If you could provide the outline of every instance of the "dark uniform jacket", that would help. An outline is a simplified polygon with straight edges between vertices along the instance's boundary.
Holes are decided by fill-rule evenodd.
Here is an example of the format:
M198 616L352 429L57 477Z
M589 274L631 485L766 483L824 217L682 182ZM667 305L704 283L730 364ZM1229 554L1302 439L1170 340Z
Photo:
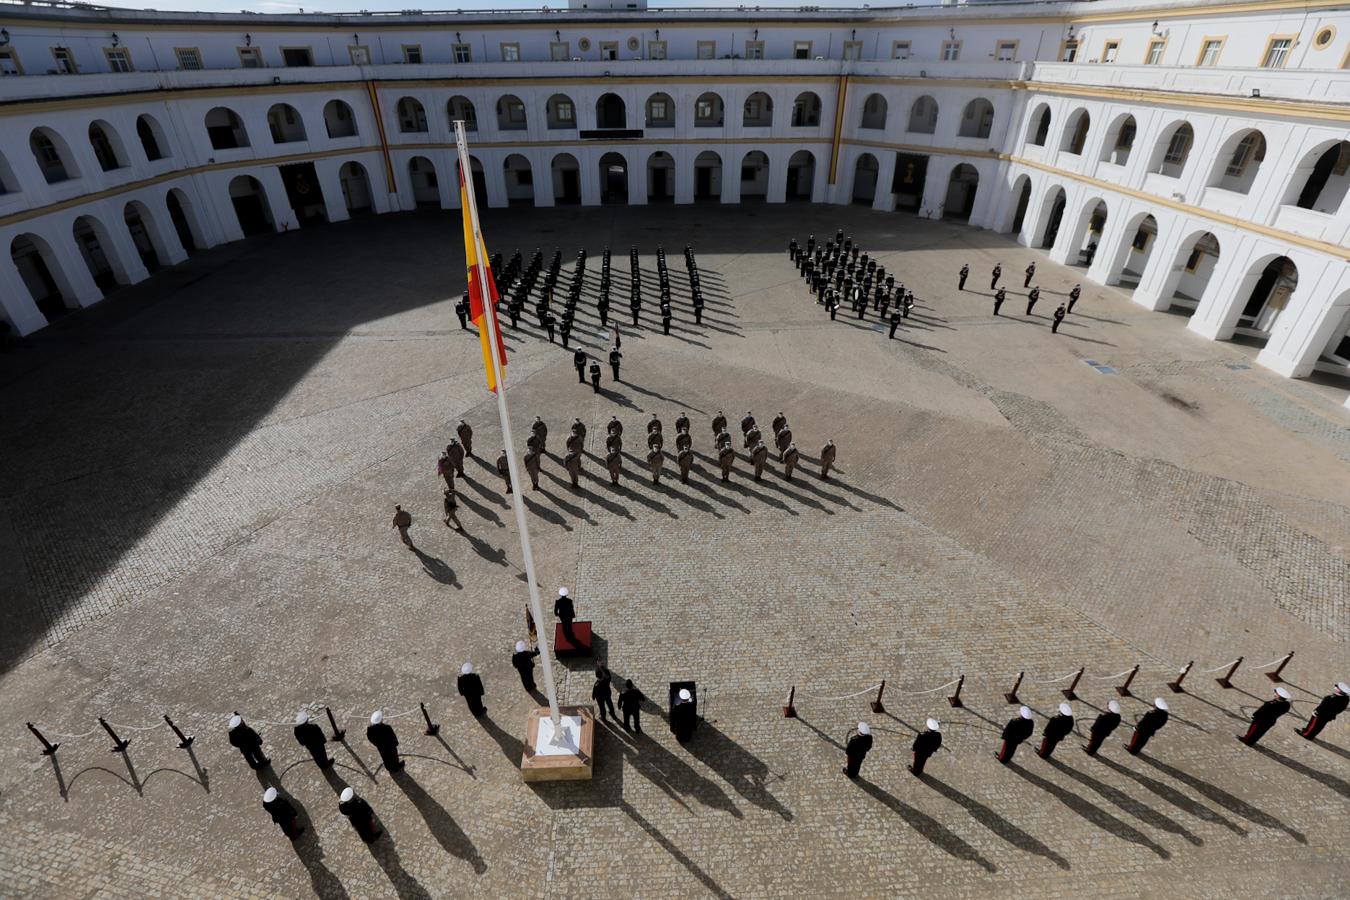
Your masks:
M1074 720L1072 716L1057 714L1050 719L1044 727L1043 736L1054 741L1061 741L1073 730Z
M460 674L457 679L457 690L460 695L467 698L472 697L482 697L485 692L480 676L476 673Z
M1034 731L1034 722L1029 719L1024 719L1019 716L1008 722L1002 732L1002 739L1009 742L1020 743L1031 737Z
M385 722L369 725L366 731L367 738L372 745L383 750L397 748L399 742L393 728Z
M1096 718L1091 726L1090 731L1093 736L1103 740L1108 736L1119 726L1121 719L1119 714L1107 711Z
M571 619L575 618L574 604L570 596L560 596L555 601L553 612L560 619Z
M1152 735L1162 728L1169 718L1169 712L1155 708L1144 714L1138 721L1135 728L1144 735Z
M294 731L295 738L300 745L307 748L316 748L321 747L326 743L326 739L321 728L314 723L308 722L295 726Z
M229 743L233 746L240 749L260 747L262 742L260 735L246 724L241 723L239 726L229 731L228 736Z
M1260 706L1253 715L1253 722L1273 722L1290 710L1291 702L1281 699L1273 699L1267 701Z
M298 815L294 806L285 797L278 795L276 799L270 802L264 801L263 806L270 816L273 822L279 825L288 826L292 824Z
M1346 710L1350 702L1350 695L1340 694L1332 694L1323 698L1313 712L1321 721L1330 722Z
M534 665L533 659L541 654L539 649L514 652L511 658L511 662L513 666L522 676L532 674Z
M617 699L617 704L620 710L624 712L639 712L643 694L635 687L631 689L626 689L620 692Z
M940 749L942 742L942 736L940 732L927 730L917 735L912 746L913 752L924 757L931 756Z
M851 758L863 758L869 752L873 745L873 737L869 735L855 734L848 739L846 746L846 755Z

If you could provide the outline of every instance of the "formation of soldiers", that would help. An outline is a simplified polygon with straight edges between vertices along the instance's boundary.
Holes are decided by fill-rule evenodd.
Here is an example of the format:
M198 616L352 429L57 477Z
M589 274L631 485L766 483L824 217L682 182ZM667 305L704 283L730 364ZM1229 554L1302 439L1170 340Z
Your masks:
M466 478L465 459L474 457L472 425L460 419L455 434L438 458L434 469L444 485L442 522L448 527L464 530L457 516L456 478ZM753 414L749 412L739 421L742 437L740 442L756 481L762 480L771 452ZM785 479L790 481L802 461L785 413L779 412L771 421L772 444ZM549 427L538 415L531 424L522 461L533 490L539 490L539 480L548 450ZM664 423L654 412L645 427L645 449L642 453L653 484L659 484L669 456L664 443ZM584 467L587 426L578 418L569 425L562 465L573 488L579 487ZM681 483L687 483L695 462L691 421L683 411L674 421L674 463L678 470ZM710 422L722 482L730 482L737 457L726 416L720 409ZM606 425L605 464L612 485L618 485L624 468L624 424L614 415ZM397 504L391 525L407 548L415 549L409 532L414 520L409 512ZM831 439L819 451L819 476L826 481L837 457L837 447ZM508 495L513 492L506 453L500 450L494 465Z
M842 229L838 229L835 238L818 247L815 235L810 235L803 247L794 237L789 243L788 254L812 292L834 320L841 305L847 302L858 319L865 320L869 304L882 321L890 324L889 337L893 339L904 318L909 318L915 304L915 296L876 260L863 251Z
M534 298L534 315L551 343L558 337L564 349L569 349L578 307L582 297L588 257L584 248L578 252L560 314L554 314L554 300L562 275L562 251L556 248L546 271L541 248L537 248L527 265L518 249L504 264L501 253L494 254L491 263L497 288L512 328L517 328L528 304ZM609 328L612 284L611 250L607 245L603 251L598 292L596 298L596 311L602 328ZM669 334L673 318L672 297L669 272L663 247L657 246L657 267L660 310L663 332ZM640 258L636 246L630 248L629 304L634 328L639 326L642 306L642 280ZM701 324L705 304L697 262L692 248L686 244L684 252L695 322ZM467 293L454 308L462 329L469 329L470 302ZM616 327L609 360L617 382L618 376L619 340ZM598 392L598 363L593 374L593 385ZM588 365L583 362L578 365L584 370Z
M1061 303L1052 314L1051 333L1057 333L1059 327L1081 297L1081 283L1077 283L1070 289L1067 303ZM1041 295L1040 285L1032 285L1036 270L1035 262L1030 262L1024 271L1024 280L1023 289L1028 289L1026 315L1030 316ZM998 316L1007 296L1007 288L998 285L1002 275L1002 264L996 264L991 272L990 289L994 291L993 299L994 305L993 315ZM964 291L970 272L969 264L963 264L958 273L958 290Z
M1254 747L1291 707L1291 693L1283 687L1275 687L1273 696L1253 712L1247 731L1236 738L1245 745ZM1338 681L1330 694L1322 699L1304 726L1295 730L1300 737L1311 740L1350 706L1350 685ZM1019 746L1035 734L1035 713L1023 704L1001 730L999 748L992 754L1001 765L1010 764ZM1138 756L1170 718L1170 705L1162 698L1155 698L1150 709L1137 718L1128 741L1120 744L1127 753ZM1042 759L1050 759L1061 742L1074 733L1076 721L1073 707L1065 701L1043 724L1040 744L1035 753ZM1088 728L1088 738L1081 748L1090 758L1097 756L1108 737L1117 730L1122 720L1120 703L1112 699L1105 710L1096 716ZM846 735L844 774L856 779L864 759L873 746L872 730L864 721ZM939 721L928 717L925 730L916 737L912 746L913 760L908 768L915 776L922 775L926 761L943 745Z

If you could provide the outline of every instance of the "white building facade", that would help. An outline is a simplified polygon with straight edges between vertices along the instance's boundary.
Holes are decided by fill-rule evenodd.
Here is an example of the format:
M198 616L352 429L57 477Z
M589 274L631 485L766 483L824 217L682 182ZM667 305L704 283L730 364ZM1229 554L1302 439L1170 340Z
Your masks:
M1007 234L1102 283L1119 285L1148 309L1180 311L1200 335L1260 343L1259 363L1294 378L1319 371L1350 375L1350 2L998 3L892 9L643 10L620 3L549 11L272 16L159 13L40 3L0 4L0 255L0 316L24 334L203 248L255 234L366 214L459 205L452 120L469 122L474 182L487 206L628 203L862 203L882 212L959 220Z

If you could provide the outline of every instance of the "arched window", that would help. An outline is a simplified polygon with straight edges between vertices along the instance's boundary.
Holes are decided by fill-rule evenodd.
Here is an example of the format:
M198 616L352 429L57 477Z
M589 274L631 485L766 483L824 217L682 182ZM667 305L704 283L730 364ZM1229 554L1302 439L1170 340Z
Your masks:
M724 108L722 98L717 93L710 92L702 94L695 102L695 127L722 127L724 118Z
M675 124L675 105L673 99L667 93L657 93L650 96L646 103L646 128L673 128Z
M478 124L475 105L466 97L457 95L451 97L447 104L447 113L450 121L461 120L465 123L465 132L477 132Z
M1086 110L1080 109L1071 114L1065 128L1061 149L1068 153L1080 156L1085 146L1090 124L1090 117Z
M1350 141L1341 140L1330 144L1320 146L1305 155L1296 171L1284 200L1285 204L1329 214L1335 214L1341 206L1350 187Z
M527 126L527 119L525 106L516 95L504 95L498 99L496 106L498 130L525 130ZM575 122L575 111L573 106L572 116ZM568 103L572 103L569 98Z
M125 154L118 152L120 148L120 141L116 136L116 132L108 123L101 121L95 121L89 125L88 135L91 146L101 169L106 172L121 168L127 164Z
M332 99L326 104L323 111L326 130L329 138L338 138L349 137L357 135L358 131L354 115L350 106L345 101L338 99Z
M267 119L272 140L274 144L305 141L307 137L302 118L298 112L293 106L283 103L279 103L272 106L267 113Z
M867 129L884 129L886 125L888 105L884 96L879 93L872 93L865 98L862 108L860 127Z
M1233 135L1221 147L1209 184L1222 189L1244 194L1249 193L1266 155L1266 142L1262 132L1252 129Z
M399 99L396 105L396 115L400 133L425 133L429 131L427 118L423 105L414 98L406 96Z
M1117 119L1103 145L1102 161L1121 166L1127 165L1137 133L1137 126L1136 121L1132 115L1126 115Z
M918 98L912 106L907 130L912 133L927 134L935 133L938 114L938 105L932 97L925 95Z
M990 137L994 115L994 109L992 103L984 98L976 98L968 103L963 112L958 136L984 139Z
M821 118L821 102L819 96L812 92L805 92L797 96L794 102L791 120L791 127L819 127Z
M153 117L147 114L142 114L137 119L136 126L137 134L148 162L169 157L169 145L161 127Z
M627 127L626 110L626 103L615 93L606 93L599 98L596 103L596 122L597 128L604 128L623 129Z
M1042 104L1033 115L1030 136L1030 144L1037 146L1045 146L1052 120L1051 112L1048 105Z
M30 135L30 148L47 184L59 183L78 176L65 143L56 133L46 128L37 128Z
M1189 124L1184 122L1167 132L1155 148L1155 158L1151 170L1168 177L1179 177L1183 172L1194 141L1194 132Z
M773 107L771 98L765 92L753 92L745 101L743 113L743 127L772 127Z
M213 149L220 150L246 147L250 145L247 133L241 120L231 109L224 107L216 107L208 112L204 121Z
M546 124L548 129L577 129L576 107L571 98L563 94L555 94L546 101ZM499 107L499 118L501 113Z

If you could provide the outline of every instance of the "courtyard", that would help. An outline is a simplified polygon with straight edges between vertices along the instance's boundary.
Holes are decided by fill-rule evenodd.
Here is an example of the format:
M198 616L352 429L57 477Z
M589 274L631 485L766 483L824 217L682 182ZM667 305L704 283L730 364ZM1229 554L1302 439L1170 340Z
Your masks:
M601 251L611 245L624 354L622 383L577 384L570 355L527 319L506 334L508 394L519 448L536 414L551 426L541 490L525 494L543 597L567 584L618 684L630 677L649 699L642 737L599 725L592 782L526 786L518 770L529 697L509 664L527 601L513 518L493 464L502 443L474 332L459 329L452 307L465 288L458 213L420 211L221 245L52 327L0 360L1 527L0 739L0 884L6 894L45 896L526 896L1118 895L1345 894L1344 847L1350 838L1350 722L1343 717L1311 743L1292 733L1336 680L1350 680L1350 431L1342 384L1287 380L1255 366L1256 347L1200 339L1178 315L1143 311L1121 290L1091 284L1057 335L1049 316L1082 274L991 232L848 206L750 205L489 210L484 223L490 252L591 254L577 336L588 352L608 351L593 309ZM915 313L890 341L875 316L827 318L786 257L789 238L830 237L840 226L917 294ZM730 484L718 481L709 422L722 409L730 421L786 414L805 463L790 483L775 460L756 483L742 454ZM655 486L633 457L615 488L603 470L604 424L617 415L631 453L653 412L667 427L688 414L698 462L687 486L671 471ZM263 734L276 777L310 827L292 846L260 808L268 776L250 771L226 740L225 722L236 709ZM1031 751L1076 671L1077 735L1114 698L1126 722L1095 760L1071 737L1048 762ZM459 484L461 535L441 525L436 458L462 417L474 426L476 455ZM322 774L289 734L296 709L328 706L349 732ZM1295 707L1255 750L1233 740L1274 686L1259 666L1297 651L1282 673ZM1038 731L1006 769L992 760L1017 674ZM703 723L690 744L678 745L662 719L668 683L697 679ZM361 724L376 707L392 713L409 767L398 781L382 770ZM345 784L370 801L388 836L367 848L336 809ZM1172 719L1139 758L1119 748L1155 695L1169 699ZM929 715L942 720L945 746L921 781L906 772L912 738ZM589 427L581 488L570 488L558 452L573 417ZM856 783L840 775L845 734L864 719L877 739ZM655 314L655 249L668 252L677 322L666 337ZM453 687L462 661L483 673L488 717L472 719ZM627 326L627 249L640 249L645 284L642 328ZM559 665L561 702L590 701L590 661ZM680 252L696 250L708 307L695 326ZM1044 297L1027 316L1020 273L1035 260ZM415 554L389 528L395 502L412 512ZM995 319L987 273L998 262L1010 297ZM821 481L815 461L827 439L838 445L838 472ZM111 753L99 716L133 739L125 754ZM160 717L166 713L196 742L180 750ZM25 721L62 745L45 757ZM1213 679L1241 655L1231 690ZM1183 693L1165 687L1193 659ZM423 736L419 703L442 727ZM963 675L963 707L944 700ZM1138 665L1129 697L1112 690ZM882 679L885 712L868 707ZM795 685L796 719L780 710Z

